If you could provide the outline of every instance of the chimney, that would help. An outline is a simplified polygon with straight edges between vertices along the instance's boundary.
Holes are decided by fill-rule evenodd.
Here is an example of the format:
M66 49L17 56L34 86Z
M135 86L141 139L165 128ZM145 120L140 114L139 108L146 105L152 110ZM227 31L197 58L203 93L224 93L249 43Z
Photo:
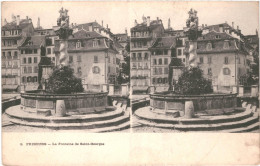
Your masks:
M137 24L137 20L135 20L135 26L137 26L138 22Z
M17 15L17 18L16 21L18 27L20 23L20 15Z
M16 19L13 13L12 15L12 22L16 21Z
M150 26L150 16L147 16L147 26Z
M204 28L204 24L202 24L202 28Z
M227 21L224 22L227 24Z
M161 18L160 20L160 24L163 24Z
M237 26L237 30L239 30L239 26Z
M40 18L38 16L37 27L38 28L40 28Z
M103 19L102 21L102 28L103 26Z
M207 27L207 24L205 24L205 27Z
M107 25L107 30L108 28L108 23Z
M170 17L168 20L168 29L172 28L171 27L170 23L171 25Z
M32 23L32 19L30 17L29 19L29 23Z
M256 28L256 35L258 38L258 30Z
M4 25L8 24L7 23L7 20L5 18L4 20Z
M234 30L234 22L232 22L232 27Z
M159 17L157 17L157 21L159 21Z
M125 33L127 36L127 28L125 28Z

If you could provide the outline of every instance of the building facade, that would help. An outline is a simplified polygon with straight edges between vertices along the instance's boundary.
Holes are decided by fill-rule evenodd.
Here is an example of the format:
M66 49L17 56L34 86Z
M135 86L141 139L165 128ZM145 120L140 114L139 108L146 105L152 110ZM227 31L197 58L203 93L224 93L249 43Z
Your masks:
M130 50L131 54L130 63L130 74L131 82L130 82L133 89L133 91L147 91L149 86L151 85L151 57L149 49L155 41L157 37L161 37L164 31L164 28L162 22L158 17L157 20L153 20L151 21L149 15L147 18L143 16L143 22L139 24L138 24L136 20L135 21L135 26L131 29Z
M20 69L20 62L21 58L20 56L20 52L18 48L24 41L28 36L32 36L34 31L34 28L31 19L27 17L26 19L20 19L20 15L16 16L18 17L12 16L12 21L8 23L5 19L4 24L2 27L2 41L1 45L2 49L2 86L3 90L18 90L20 83L21 76Z
M112 40L106 37L95 31L89 31L82 29L74 33L73 36L68 39L68 52L69 56L68 61L69 66L74 70L74 74L79 78L81 78L84 86L86 90L98 91L102 90L102 85L107 84L115 84L116 80L116 56L117 52ZM59 41L56 40L55 47L55 51L57 59L59 59Z
M168 36L170 37L162 37L158 38L150 48L151 60L151 86L155 86L156 91L160 92L161 91L167 91L169 87L169 79L168 81L169 73L169 65L173 56L175 55L176 47L176 37Z
M26 40L19 46L19 50L21 54L20 59L21 81L21 85L24 86L25 86L25 90L37 90L39 84L38 83L38 65L41 59L41 47L44 47L45 49L45 40L46 40L45 36L39 36L33 35L35 36L27 37Z

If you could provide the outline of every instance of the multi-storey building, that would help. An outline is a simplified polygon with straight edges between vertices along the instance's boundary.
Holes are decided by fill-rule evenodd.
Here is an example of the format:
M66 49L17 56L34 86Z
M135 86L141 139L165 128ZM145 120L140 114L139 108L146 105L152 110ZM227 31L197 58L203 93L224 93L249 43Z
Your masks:
M148 48L151 47L156 38L162 36L164 29L162 22L158 17L157 20L153 20L151 21L149 15L147 18L143 17L143 22L139 24L138 24L136 20L135 21L135 25L131 30L130 48L131 56L130 65L131 77L131 85L133 89L133 91L146 91L151 84L150 79L151 81L151 74L150 63L151 59L150 52Z
M151 46L149 50L151 51L151 85L155 87L157 92L158 91L164 91L168 90L169 86L168 81L169 69L169 65L171 61L171 58L176 55L175 54L176 48L175 50L176 44L176 37L170 36L168 37L161 37L157 38L153 45Z
M38 87L38 65L40 61L41 57L41 47L44 47L45 49L45 36L39 36L33 35L35 36L27 37L26 39L19 47L20 52L21 54L20 59L21 81L21 85L25 85L25 90L36 90Z
M9 24L5 19L3 27L2 28L2 41L1 45L2 49L2 86L3 90L18 90L17 88L19 87L20 83L20 52L18 48L24 41L28 36L32 36L34 31L34 28L31 19L27 17L26 19L20 19L20 15L16 16L18 17L12 16L12 20Z
M205 77L212 80L212 84L218 86L218 91L231 92L233 86L238 86L238 81L240 76L245 75L248 71L248 65L246 60L248 53L245 47L245 43L237 37L232 37L235 35L230 33L222 32L217 32L213 30L208 32L198 39L197 48L197 55L198 53L197 61L200 67L203 71Z
M86 90L95 90L99 91L102 90L102 84L114 84L116 81L116 57L117 51L112 40L106 37L95 31L88 31L83 28L75 32L68 40L68 55L69 53L68 63L71 68L73 68L74 72L77 77L81 78ZM56 40L55 45L55 49L56 57L59 58L59 41Z
M54 48L55 40L58 40L59 38L56 34L53 29L46 29L38 28L36 29L35 30L34 35L37 35L46 36L46 56L50 58L51 58L52 63L56 65L57 64L55 55ZM40 26L38 22L38 27L40 27ZM39 22L39 18L38 21Z

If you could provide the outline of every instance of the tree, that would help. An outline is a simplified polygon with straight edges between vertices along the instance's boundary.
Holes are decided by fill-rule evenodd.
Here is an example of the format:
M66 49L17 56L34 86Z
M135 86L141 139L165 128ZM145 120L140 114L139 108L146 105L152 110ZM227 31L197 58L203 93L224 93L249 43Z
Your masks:
M68 94L78 92L83 92L84 90L82 83L80 78L78 78L73 75L73 71L70 67L66 66L62 66L61 68L56 67L50 77L46 87L46 91L51 93L62 94Z
M213 92L211 81L208 80L203 77L203 71L197 67L193 67L189 69L188 69L182 73L175 87L174 91L179 94L190 95L197 95L211 93Z

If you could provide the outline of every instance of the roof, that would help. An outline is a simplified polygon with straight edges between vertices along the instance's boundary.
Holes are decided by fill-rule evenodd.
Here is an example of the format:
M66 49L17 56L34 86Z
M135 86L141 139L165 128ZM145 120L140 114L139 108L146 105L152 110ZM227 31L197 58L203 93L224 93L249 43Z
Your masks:
M157 39L152 46L151 49L162 48L167 48L169 49L176 46L176 37L170 36L168 37L163 37L157 38Z
M73 28L79 28L84 29L88 31L89 31L89 26L99 27L103 27L101 25L96 22L91 22L89 23L79 24L74 26Z
M113 34L117 37L120 38L118 42L126 42L128 39L128 37L126 33L122 34Z
M72 39L76 39L91 38L102 38L106 37L94 31L87 31L83 29L82 29L76 32L71 36L70 35L69 40Z
M208 40L220 40L227 39L225 40L231 39L235 39L235 38L228 34L224 32L217 32L214 30L206 34L201 37L198 38L198 41L205 40L203 41Z
M230 26L230 25L226 23L222 23L220 24L210 25L206 27L203 28L205 29L209 29L210 31L214 31L213 30L217 32L220 32L220 27L223 27L225 29L230 29L235 32L241 35L242 35L241 30L236 29Z
M30 21L26 19L21 19L18 27L16 21L11 22L6 24L7 25L2 26L2 30L18 29L23 29L28 26L32 24L33 23L28 22Z
M245 38L249 44L259 44L259 37L256 35L248 35L246 36L245 37Z
M21 48L40 48L41 45L45 45L45 36L35 35L36 36L27 37L20 47Z
M197 46L198 44L197 52L198 54L209 53L218 53L231 52L240 51L246 54L246 48L245 43L241 42L239 42L239 40L224 32L223 33L217 32L213 30L213 31L210 32L204 35L198 39L198 41ZM208 42L209 43L211 43L212 47L211 49L207 49ZM226 41L228 45L225 49L224 46L224 45ZM185 48L185 51L187 51L187 48Z
M45 33L42 35L51 35L52 36L57 34L54 32L54 29L35 29L34 32L35 34L39 34L41 32Z
M152 20L150 23L150 27L149 25L148 27L146 22L144 22L140 24L138 24L132 28L131 27L131 31L136 31L149 30L153 30L157 28L157 27L164 26L161 24L161 20Z

